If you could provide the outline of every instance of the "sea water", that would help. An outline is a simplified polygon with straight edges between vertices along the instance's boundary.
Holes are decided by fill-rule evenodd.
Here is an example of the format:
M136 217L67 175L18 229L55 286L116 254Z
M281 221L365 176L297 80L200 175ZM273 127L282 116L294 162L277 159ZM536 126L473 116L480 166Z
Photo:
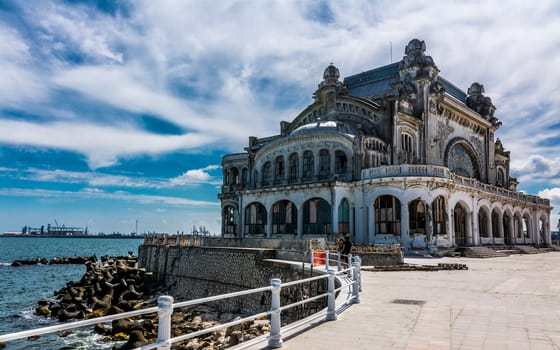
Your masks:
M38 306L37 301L41 299L54 299L53 292L62 288L70 281L78 281L85 272L85 265L35 265L15 267L10 266L14 260L32 259L38 257L50 259L54 257L85 256L97 255L98 259L105 255L118 256L126 256L130 250L136 255L142 239L96 238L65 238L43 237L0 237L0 334L4 334L53 325L58 321L35 315L34 309ZM110 349L114 344L101 342L101 337L93 335L89 326L64 337L57 335L45 335L35 340L19 340L6 343L6 350L33 349L47 350L52 349Z

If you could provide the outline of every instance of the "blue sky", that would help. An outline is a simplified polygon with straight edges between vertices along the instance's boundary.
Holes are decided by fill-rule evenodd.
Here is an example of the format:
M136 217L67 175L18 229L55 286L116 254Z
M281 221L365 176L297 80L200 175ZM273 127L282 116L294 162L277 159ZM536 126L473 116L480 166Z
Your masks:
M465 90L475 81L481 82L497 107L496 115L504 124L496 133L512 156L512 175L520 180L519 190L551 199L555 207L551 225L555 228L560 207L560 2L554 1L528 1L438 2L423 5L416 1L100 1L0 1L0 232L57 222L70 226L87 226L91 232L132 232L138 219L139 231L189 232L192 225L205 225L211 232L219 229L220 206L217 196L221 182L221 155L242 151L250 136L266 137L278 133L280 120L291 120L308 105L326 66L333 61L343 77L390 63L392 43L393 62L402 58L405 45L413 38L424 40L443 76Z

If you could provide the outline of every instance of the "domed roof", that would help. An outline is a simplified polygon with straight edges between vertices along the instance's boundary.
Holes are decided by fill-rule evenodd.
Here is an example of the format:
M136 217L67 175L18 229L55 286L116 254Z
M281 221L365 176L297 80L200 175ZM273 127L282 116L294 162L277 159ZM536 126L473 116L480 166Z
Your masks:
M335 82L339 80L340 74L339 69L332 64L334 63L331 63L325 70L323 75L323 79L326 81L331 82Z
M328 120L320 120L315 122L303 125L292 131L289 135L299 135L327 131L340 133L353 136L357 133L353 128L346 124L340 124L336 121Z

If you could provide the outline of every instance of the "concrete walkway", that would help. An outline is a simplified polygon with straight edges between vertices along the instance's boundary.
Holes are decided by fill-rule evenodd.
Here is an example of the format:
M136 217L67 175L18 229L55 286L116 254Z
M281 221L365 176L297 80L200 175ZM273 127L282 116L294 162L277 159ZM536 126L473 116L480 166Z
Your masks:
M463 263L468 265L469 270L426 272L362 272L363 291L360 295L361 303L353 305L341 314L336 321L318 321L298 331L283 332L285 349L333 349L338 350L353 349L405 349L498 350L502 349L531 350L560 349L560 253L553 252L537 255L518 255L502 258L480 259L456 258L428 259L406 259L407 263L430 265L440 263ZM250 349L266 348L261 344Z

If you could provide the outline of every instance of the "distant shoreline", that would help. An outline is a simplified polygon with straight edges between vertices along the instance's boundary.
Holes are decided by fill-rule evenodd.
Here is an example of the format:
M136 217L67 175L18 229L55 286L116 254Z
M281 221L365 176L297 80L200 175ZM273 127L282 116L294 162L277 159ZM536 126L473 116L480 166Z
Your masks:
M28 238L82 238L101 239L105 238L116 239L144 239L144 236L116 235L74 235L70 236L50 235L32 235L10 234L0 234L0 238L5 237Z

